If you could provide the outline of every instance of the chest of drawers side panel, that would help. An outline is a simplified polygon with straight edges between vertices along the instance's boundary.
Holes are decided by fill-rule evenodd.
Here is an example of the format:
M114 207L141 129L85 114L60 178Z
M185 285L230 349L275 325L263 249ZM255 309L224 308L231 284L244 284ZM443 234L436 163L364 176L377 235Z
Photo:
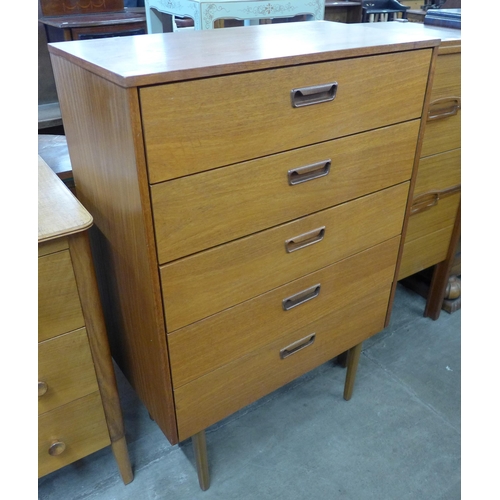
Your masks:
M121 368L170 442L177 443L177 437L159 282L143 149L139 107L136 88L123 89L57 56L52 56L52 61L78 197L94 218L94 226L91 231L93 252L112 353Z

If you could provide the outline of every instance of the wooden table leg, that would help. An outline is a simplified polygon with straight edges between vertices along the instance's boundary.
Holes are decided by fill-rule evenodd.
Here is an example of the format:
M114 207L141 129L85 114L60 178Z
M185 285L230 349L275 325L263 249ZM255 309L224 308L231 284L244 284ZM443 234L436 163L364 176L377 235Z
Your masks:
M355 380L357 369L362 348L362 343L361 343L351 348L348 352L347 359L347 367L346 378L343 397L347 401L351 399Z
M205 431L204 430L192 436L192 441L194 449L196 463L199 482L200 487L204 492L209 488L210 484L210 479L208 466L208 462Z

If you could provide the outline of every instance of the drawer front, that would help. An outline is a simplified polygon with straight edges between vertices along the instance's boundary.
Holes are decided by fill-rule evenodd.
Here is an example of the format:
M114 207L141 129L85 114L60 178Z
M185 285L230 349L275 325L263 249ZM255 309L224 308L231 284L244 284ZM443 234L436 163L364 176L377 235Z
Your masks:
M284 336L274 342L216 370L174 391L179 435L179 439L183 440L220 420L343 352L383 329L389 294L389 287L378 288L371 287L367 290L359 290L355 301L351 301L346 307L340 308L309 325ZM297 349L293 354L285 356Z
M421 152L421 157L425 157L459 148L461 147L461 111L458 111L456 115L452 115L435 120L427 122Z
M141 88L140 98L148 168L150 182L154 183L328 140L405 121L420 118L431 56L431 49L420 50L319 63ZM292 91L301 89L306 99L328 99L328 90L308 97L311 88L337 82L336 98L321 103L296 107L292 105Z
M408 180L411 176L420 120L410 122L259 159L154 185L151 189L159 262L164 263L288 221Z
M424 236L420 238L405 242L404 246L402 259L398 277L398 281L423 270L436 264L446 259L447 253L453 230L453 223L452 225Z
M461 96L461 53L454 53L452 54L443 54L438 56L436 63L434 78L431 93L431 103L438 99L447 98L454 96L459 97Z
M428 117L422 148L421 156L424 157L457 148L461 147L461 120L460 116L461 98L461 53L439 55L437 58Z
M160 270L168 333L282 285L400 234L403 220L409 183L401 184L318 213L165 265Z
M38 477L41 477L107 446L110 445L110 438L99 392L95 392L89 395L46 413L38 417ZM53 446L57 442L64 443L64 451L61 446ZM62 451L60 454L50 455L55 452Z
M414 199L418 196L428 192L445 190L452 187L461 185L461 149L450 151L420 159L413 198Z
M38 342L42 341L60 334L80 328L84 326L84 320L69 251L67 250L44 256L38 258Z
M417 213L412 214L409 218L405 240L407 242L417 239L454 224L460 201L460 191L452 195L434 200L431 207Z
M69 248L68 238L62 237L54 240L50 240L46 242L40 243L38 245L38 257L42 257L42 256L61 251Z
M39 386L38 413L41 414L98 390L93 361L87 337L86 328L78 330L43 342L38 345L38 374Z
M400 238L396 237L372 248L231 308L168 335L168 340L172 374L174 388L177 388L254 351L285 335L293 332L330 313L332 308L339 309L346 307L359 295L360 291L386 286L389 290L394 278L394 272Z

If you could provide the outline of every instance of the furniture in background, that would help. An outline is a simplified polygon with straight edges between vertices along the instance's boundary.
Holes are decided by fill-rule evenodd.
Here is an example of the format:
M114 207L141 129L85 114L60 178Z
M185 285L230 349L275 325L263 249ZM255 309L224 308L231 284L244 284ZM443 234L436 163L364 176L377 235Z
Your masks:
M110 445L124 483L132 481L133 475L129 460L119 399L90 250L88 231L93 222L91 216L39 156L38 161L38 426L38 476L43 476L105 447Z
M410 32L431 34L442 39L437 59L431 92L431 98L419 162L417 176L400 270L398 279L402 280L433 266L432 278L427 294L427 300L424 315L433 319L438 319L448 285L450 273L455 261L456 251L460 236L461 164L461 30L442 28L414 23L391 23L379 29L402 34Z
M38 8L38 129L42 131L49 129L59 134L62 130L62 122L53 75L47 48L47 43L80 39L146 34L146 20L144 7L124 7L124 0L88 1L84 2L77 0L39 0Z
M429 9L461 9L461 0L404 0L403 4L409 7L407 14L408 21L412 22L423 23ZM447 27L453 27L452 25Z
M328 21L347 23L358 23L362 21L362 1L345 1L325 0L325 10L324 19Z
M173 2L166 2L162 0L145 0L145 8L148 33L174 32L175 25L172 20L176 17L192 19L194 30L209 30L219 27L223 27L225 19L233 19L244 20L249 24L257 24L261 20L267 20L277 18L292 18L298 16L305 16L305 20L320 20L324 19L325 0L300 0L292 2L288 0L179 0Z
M362 22L367 22L371 23L376 22L381 22L394 21L401 18L406 20L406 14L408 7L403 5L397 0L362 0Z
M389 320L414 169L421 138L421 118L427 104L428 81L440 40L433 36L406 34L396 39L382 30L374 35L371 25L312 22L256 26L236 30L192 31L188 37L167 34L143 37L139 46L130 38L103 39L99 45L84 41L51 44L50 49L79 200L94 214L93 248L99 281L102 288L113 356L156 422L172 444L192 438L201 489L210 487L204 429L345 351L349 351L344 398L350 399L362 342L382 330ZM219 50L230 42L231 51Z

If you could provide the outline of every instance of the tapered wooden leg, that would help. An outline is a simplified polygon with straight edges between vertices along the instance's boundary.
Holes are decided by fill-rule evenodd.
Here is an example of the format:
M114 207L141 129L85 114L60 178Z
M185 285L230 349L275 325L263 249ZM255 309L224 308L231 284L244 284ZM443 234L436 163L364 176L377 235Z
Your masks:
M129 484L133 479L133 474L131 466L125 437L122 437L116 441L111 443L111 448L119 469L122 479L125 484Z
M208 462L205 431L204 430L192 436L192 442L193 444L197 470L200 488L205 491L209 488L210 484L210 479L208 466Z
M352 348L348 351L347 360L347 367L346 378L343 397L347 401L351 399L358 365L359 359L361 353L362 347L362 342Z

